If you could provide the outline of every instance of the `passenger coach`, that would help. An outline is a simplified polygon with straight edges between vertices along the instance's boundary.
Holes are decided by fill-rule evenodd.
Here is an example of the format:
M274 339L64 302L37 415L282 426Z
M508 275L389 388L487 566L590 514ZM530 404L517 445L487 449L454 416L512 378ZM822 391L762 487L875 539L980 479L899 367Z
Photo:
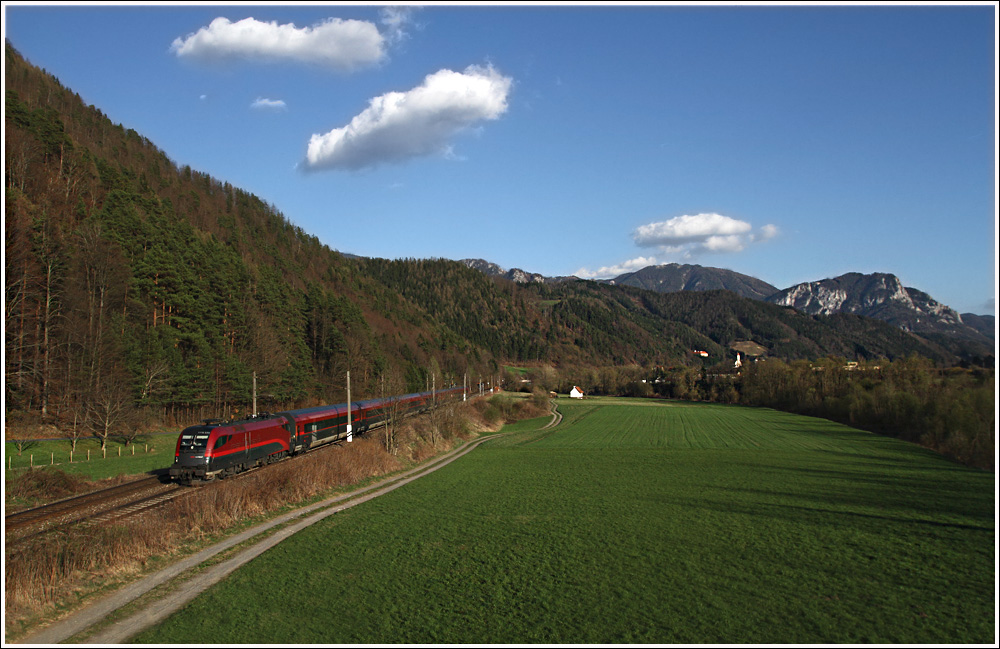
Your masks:
M188 484L221 478L307 451L312 448L347 438L349 434L360 434L383 424L393 408L398 407L404 416L430 408L434 404L459 399L464 393L464 388L452 388L436 392L415 393L397 397L359 401L351 404L348 418L348 403L295 410L273 414L265 413L246 420L225 422L210 420L183 430L178 438L174 462L169 471L171 479Z

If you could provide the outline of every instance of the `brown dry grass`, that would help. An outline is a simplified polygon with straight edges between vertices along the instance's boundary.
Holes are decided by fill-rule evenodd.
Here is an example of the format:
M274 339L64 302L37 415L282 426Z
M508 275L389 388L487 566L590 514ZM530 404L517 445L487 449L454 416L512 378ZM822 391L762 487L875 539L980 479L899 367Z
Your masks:
M89 480L81 475L66 473L60 470L46 468L45 470L16 472L11 479L5 481L5 492L6 514L11 514L30 507L94 491L111 487L138 479L144 476L121 475L99 480ZM28 505L23 503L36 503Z
M394 456L385 450L378 435L360 437L331 453L308 455L232 481L225 481L201 487L194 497L178 498L154 515L156 519L132 519L114 526L92 527L78 526L5 550L6 629L8 636L27 630L27 626L53 614L57 608L70 608L110 579L125 580L140 573L152 557L166 557L209 536L219 535L243 521L268 515L282 507L372 478L395 472L436 455L480 432L497 430L503 422L482 415L490 406L478 401L444 406L434 413L410 418L398 433L400 454ZM24 485L31 493L70 494L94 488L94 483L57 475L50 485ZM511 409L527 416L538 416L526 405Z

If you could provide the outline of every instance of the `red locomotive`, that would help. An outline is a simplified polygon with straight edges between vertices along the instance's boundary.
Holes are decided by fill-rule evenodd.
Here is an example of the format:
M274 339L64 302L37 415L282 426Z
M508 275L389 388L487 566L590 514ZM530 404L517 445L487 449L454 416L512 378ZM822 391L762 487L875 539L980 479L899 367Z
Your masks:
M228 476L305 452L311 448L348 438L348 403L274 413L264 413L248 420L223 422L212 420L184 429L178 439L174 462L168 472L173 480L188 484ZM392 409L397 408L403 416L427 409L437 404L462 398L465 388L457 387L434 392L417 393L394 397L354 402L350 404L351 434L360 434L384 423Z

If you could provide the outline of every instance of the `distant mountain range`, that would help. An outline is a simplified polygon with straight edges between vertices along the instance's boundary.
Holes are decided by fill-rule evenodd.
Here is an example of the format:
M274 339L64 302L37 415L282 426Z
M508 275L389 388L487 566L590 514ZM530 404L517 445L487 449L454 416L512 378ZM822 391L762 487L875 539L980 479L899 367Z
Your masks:
M742 297L794 308L809 315L854 314L886 321L908 331L925 334L939 334L992 344L995 340L995 317L990 315L960 314L918 289L903 286L898 277L885 273L849 273L833 278L804 283L782 290L756 278L725 269L672 263L656 266L651 266L607 280L594 280L600 283L630 286L663 293L690 291L728 290ZM576 277L547 277L517 269L507 271L495 264L479 259L466 259L461 262L490 276L501 277L519 283L549 283L580 279Z

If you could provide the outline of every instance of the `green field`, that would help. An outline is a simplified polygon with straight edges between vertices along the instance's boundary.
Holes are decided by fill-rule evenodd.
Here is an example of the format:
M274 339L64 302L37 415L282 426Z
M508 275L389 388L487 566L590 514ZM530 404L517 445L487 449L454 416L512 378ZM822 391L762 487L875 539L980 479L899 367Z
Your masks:
M766 410L708 405L601 399L558 403L566 419L555 429L537 430L546 419L532 421L417 482L320 522L253 561L163 623L132 640L143 643L367 643L993 643L995 639L995 475L965 468L915 446L820 420Z
M76 452L70 457L71 444L65 440L49 440L39 441L19 454L14 444L9 441L5 443L4 470L11 469L11 474L20 469L27 470L32 465L37 468L53 467L68 473L79 474L94 480L120 475L141 475L157 469L166 469L173 463L177 435L145 435L128 447L116 441L108 441L105 458L96 439L88 438L78 441Z

